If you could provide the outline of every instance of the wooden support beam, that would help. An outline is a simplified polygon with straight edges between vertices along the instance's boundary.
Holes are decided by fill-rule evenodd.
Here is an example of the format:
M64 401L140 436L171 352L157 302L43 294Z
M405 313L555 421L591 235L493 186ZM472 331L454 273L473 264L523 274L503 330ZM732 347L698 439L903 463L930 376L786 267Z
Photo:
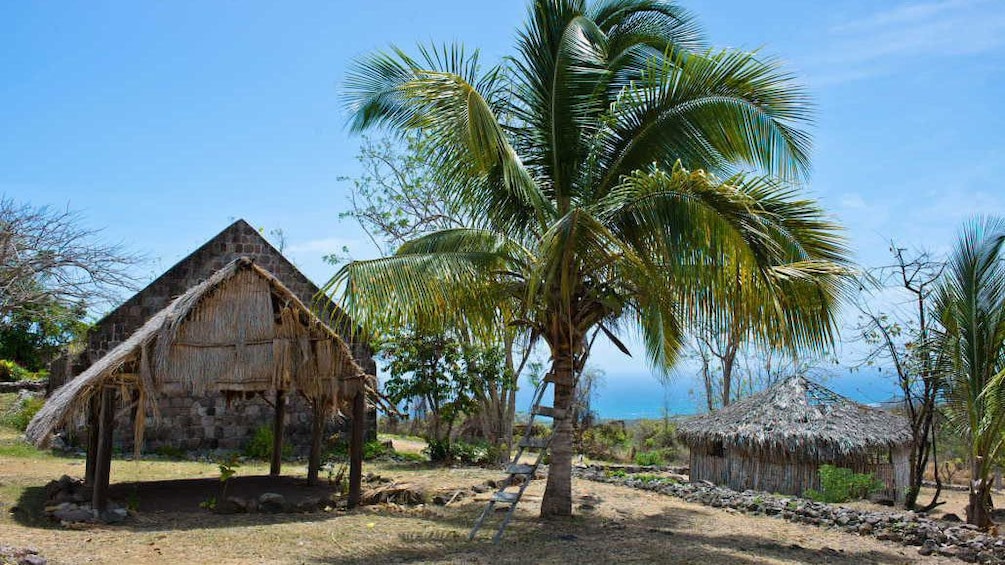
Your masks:
M92 503L92 507L100 512L107 508L107 492L110 481L110 468L111 462L116 393L114 388L106 388L102 391L100 403L99 432L94 473Z
M89 486L94 483L99 438L100 404L101 394L96 394L91 397L89 405L87 420L87 438L84 483Z
M321 399L316 399L313 403L313 413L312 432L308 468L308 484L313 485L317 483L320 468L323 433L328 413L328 403Z
M361 498L363 448L365 435L366 413L366 396L364 390L359 390L353 400L352 427L351 432L350 453L349 488L348 508L354 508L359 505Z
M275 397L275 413L273 431L273 445L270 469L270 475L277 476L281 473L283 442L285 423L286 391L277 390Z

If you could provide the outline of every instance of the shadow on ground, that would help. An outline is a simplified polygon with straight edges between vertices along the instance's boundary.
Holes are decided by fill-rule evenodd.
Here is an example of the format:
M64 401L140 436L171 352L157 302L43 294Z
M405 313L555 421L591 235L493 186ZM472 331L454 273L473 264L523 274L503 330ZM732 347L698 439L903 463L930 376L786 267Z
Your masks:
M118 505L137 511L134 518L113 527L129 529L167 528L174 529L225 528L236 523L262 522L267 524L324 520L331 518L331 513L321 511L266 514L262 513L218 515L204 507L210 501L235 496L247 499L256 499L264 493L280 493L289 504L295 505L310 499L322 501L337 496L338 492L324 481L312 486L303 478L259 475L234 477L227 482L225 491L219 478L203 478L115 483L109 486L109 499ZM45 487L35 486L24 489L12 514L15 521L24 526L50 528L59 525L44 515Z

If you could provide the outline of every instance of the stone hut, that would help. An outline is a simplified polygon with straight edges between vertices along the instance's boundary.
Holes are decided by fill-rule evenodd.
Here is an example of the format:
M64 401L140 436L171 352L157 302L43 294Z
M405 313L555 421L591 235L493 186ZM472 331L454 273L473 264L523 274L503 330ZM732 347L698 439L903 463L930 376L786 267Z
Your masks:
M168 270L131 298L99 320L89 332L86 349L76 354L59 359L53 364L49 387L50 394L73 377L81 374L132 335L154 316L174 300L243 256L273 277L306 306L314 305L319 288L301 272L244 219L236 221ZM274 399L262 394L250 394L239 398L210 390L204 395L190 395L181 391L157 396L158 421L151 420L144 433L145 449L197 450L210 449L241 449L259 428L272 425ZM310 443L312 418L311 409L300 395L287 396L285 437L295 454L305 454ZM375 374L376 367L368 344L347 339L347 344L356 363L368 374ZM376 439L376 412L370 409L367 419L368 439ZM122 449L132 449L133 435L116 433L116 444ZM131 414L120 414L118 429L127 430L132 425ZM346 328L331 327L337 335L350 336ZM335 306L327 302L320 310L333 313ZM328 422L328 432L338 431L335 422ZM323 322L334 327L330 316L322 316Z
M690 449L690 481L706 480L739 491L748 489L798 495L809 489L820 489L819 467L824 464L853 469L856 473L873 473L884 485L882 495L901 504L909 479L909 454L912 437L907 419L892 413L858 404L800 376L793 376L759 393L712 413L687 419L678 425L678 434Z
M86 423L88 431L85 483L93 486L92 508L103 510L107 507L116 413L132 413L134 444L138 452L149 423L161 424L162 399L181 396L195 398L221 393L229 399L258 395L274 398L271 475L281 474L286 398L296 394L311 406L312 416L308 482L317 482L323 446L324 425L333 409L352 416L355 427L351 442L351 489L358 503L367 397L375 397L376 382L356 363L346 342L278 280L245 256L231 262L171 302L89 368L56 390L28 425L25 436L36 445L46 445L55 431L71 422Z

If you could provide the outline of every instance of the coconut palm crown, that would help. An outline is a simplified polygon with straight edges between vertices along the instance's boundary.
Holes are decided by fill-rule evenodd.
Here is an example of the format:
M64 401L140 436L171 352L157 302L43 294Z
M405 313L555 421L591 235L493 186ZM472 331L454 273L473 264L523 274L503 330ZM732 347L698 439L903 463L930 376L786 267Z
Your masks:
M420 48L414 57L396 48L358 60L347 78L345 96L353 129L418 130L435 149L435 167L444 191L465 211L470 228L438 231L405 244L391 257L350 263L336 274L326 288L340 292L345 313L371 331L405 326L487 328L509 322L542 339L550 350L555 409L569 408L576 373L584 364L590 338L600 332L624 350L617 334L627 328L638 328L651 364L664 369L673 365L691 323L725 314L745 322L752 338L795 349L826 347L833 339L835 305L841 291L847 253L838 228L790 182L804 179L808 168L810 102L776 62L743 52L707 49L692 17L679 6L655 0L536 0L518 37L516 56L484 70L476 55L456 46ZM542 516L571 514L571 421L557 418Z

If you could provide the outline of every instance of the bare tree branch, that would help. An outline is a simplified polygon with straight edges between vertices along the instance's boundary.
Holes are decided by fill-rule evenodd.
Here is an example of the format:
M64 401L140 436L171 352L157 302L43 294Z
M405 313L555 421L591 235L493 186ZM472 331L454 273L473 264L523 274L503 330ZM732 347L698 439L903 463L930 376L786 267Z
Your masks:
M16 314L28 312L43 316L47 306L54 303L67 307L89 307L118 301L120 291L134 289L138 284L131 268L143 260L140 256L125 251L122 245L102 242L99 230L83 227L80 214L68 209L60 210L45 206L38 207L1 197L0 202L0 320L5 320Z

